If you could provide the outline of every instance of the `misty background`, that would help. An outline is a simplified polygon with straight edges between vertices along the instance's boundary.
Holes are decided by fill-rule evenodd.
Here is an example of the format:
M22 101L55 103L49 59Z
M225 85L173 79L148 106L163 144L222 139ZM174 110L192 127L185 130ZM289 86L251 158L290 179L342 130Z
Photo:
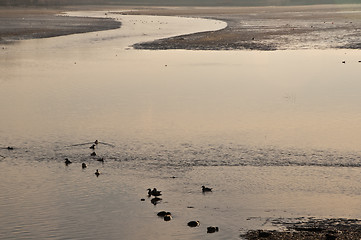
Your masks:
M158 5L171 6L217 6L279 6L302 5L329 4L345 4L356 3L360 4L361 0L0 0L0 6L51 6L74 5L87 5L92 4L97 5L101 4L102 5L151 5L160 6Z

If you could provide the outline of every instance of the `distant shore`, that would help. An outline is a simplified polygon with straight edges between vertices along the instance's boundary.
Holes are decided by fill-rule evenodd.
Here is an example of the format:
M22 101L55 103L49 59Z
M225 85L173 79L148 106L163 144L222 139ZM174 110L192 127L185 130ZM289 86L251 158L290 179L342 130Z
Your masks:
M361 4L352 5L328 5L273 7L165 7L87 6L55 8L0 8L0 43L12 42L16 40L36 38L41 38L119 28L121 23L109 18L84 18L57 16L60 12L75 10L103 10L116 11L125 9L129 11L121 14L176 16L195 17L215 19L227 22L228 26L223 30L198 33L157 40L152 42L134 44L135 49L179 49L202 50L232 50L236 49L245 50L319 49L337 48L356 49L361 49L361 20L360 16Z
M17 8L19 7L12 8L0 7L0 44L14 43L14 41L28 39L53 37L79 33L84 33L88 32L115 29L120 27L121 23L112 19L102 18L85 18L75 17L57 16L68 9L36 8Z

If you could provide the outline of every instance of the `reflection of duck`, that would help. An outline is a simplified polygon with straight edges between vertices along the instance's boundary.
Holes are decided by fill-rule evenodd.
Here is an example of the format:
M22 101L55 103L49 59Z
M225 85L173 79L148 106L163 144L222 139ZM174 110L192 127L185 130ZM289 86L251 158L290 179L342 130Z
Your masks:
M202 192L211 192L212 190L212 188L207 188L209 187L202 186Z
M65 162L66 166L67 166L72 163L68 158L65 158Z
M82 167L83 169L87 167L86 163L82 163Z
M199 221L190 221L190 223L189 221L187 225L190 227L197 227L201 224L200 223Z
M156 197L152 199L151 198L151 203L155 205L159 203L158 202L162 200L161 198Z
M163 220L164 218L164 221L168 221L172 220L172 216L171 215L168 215L164 216Z
M97 178L100 174L97 168L95 174L97 176Z
M218 227L210 226L211 227L207 227L207 233L212 233L220 231L219 230L219 228Z

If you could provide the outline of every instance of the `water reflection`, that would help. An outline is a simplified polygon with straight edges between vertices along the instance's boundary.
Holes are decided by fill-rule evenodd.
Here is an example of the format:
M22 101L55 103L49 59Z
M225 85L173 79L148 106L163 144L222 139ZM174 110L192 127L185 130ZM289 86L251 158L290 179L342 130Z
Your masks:
M129 35L131 22L122 17L124 21L122 30L20 42L0 53L0 134L2 144L19 147L14 151L1 150L0 168L5 170L1 177L0 218L6 220L1 238L69 238L101 238L105 235L111 239L170 239L203 239L207 236L201 231L190 231L185 223L193 219L201 218L202 224L219 226L224 239L238 238L239 229L263 225L265 217L303 215L360 217L359 201L360 193L357 189L357 170L360 165L359 146L361 135L359 80L360 72L359 51L338 50L257 52L241 51L139 51L127 49L130 43L139 40L144 30ZM96 139L114 144L114 148L99 146L96 153L104 159L104 163L91 159L89 147L65 147ZM162 202L156 206L138 201L151 185L163 190ZM164 221L155 217L159 206L168 208L174 218L169 224L166 233L159 237L159 232L164 232ZM215 191L210 195L201 193L201 185L212 186ZM64 160L68 156L73 163L65 167ZM246 219L257 216L262 220L254 222ZM102 173L98 178L93 174L97 168ZM85 169L80 168L83 161L89 166ZM188 20L181 26L190 27ZM102 36L103 41L94 41Z

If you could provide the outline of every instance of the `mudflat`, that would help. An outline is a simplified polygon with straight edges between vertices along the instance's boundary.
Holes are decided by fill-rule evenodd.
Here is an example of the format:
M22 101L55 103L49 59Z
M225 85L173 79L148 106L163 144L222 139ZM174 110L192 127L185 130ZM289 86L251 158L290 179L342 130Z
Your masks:
M57 15L68 10L64 9L36 8L18 8L2 7L0 10L0 43L10 43L16 40L53 37L57 36L81 33L119 28L122 23L112 20L114 19L100 18L82 18L61 16Z
M190 49L195 50L199 49L206 50L246 49L263 50L298 49L319 49L336 48L361 49L361 5L317 5L315 6L267 7L221 7L163 8L139 9L126 14L153 14L186 16L208 18L216 19L225 21L228 25L224 30L216 31L206 32L163 39L152 42L136 44L134 48L145 49Z
M58 16L62 11L77 10L107 10L121 14L177 16L207 18L225 21L228 25L225 29L198 33L157 40L152 42L140 43L133 45L138 49L171 49L214 50L242 49L257 50L306 49L319 49L336 48L361 49L361 3L351 5L327 5L271 7L152 7L118 6L86 6L66 8L0 8L0 42L8 42L13 40L48 37L112 29L120 27L121 23L109 18L81 18ZM118 10L128 10L123 13Z

